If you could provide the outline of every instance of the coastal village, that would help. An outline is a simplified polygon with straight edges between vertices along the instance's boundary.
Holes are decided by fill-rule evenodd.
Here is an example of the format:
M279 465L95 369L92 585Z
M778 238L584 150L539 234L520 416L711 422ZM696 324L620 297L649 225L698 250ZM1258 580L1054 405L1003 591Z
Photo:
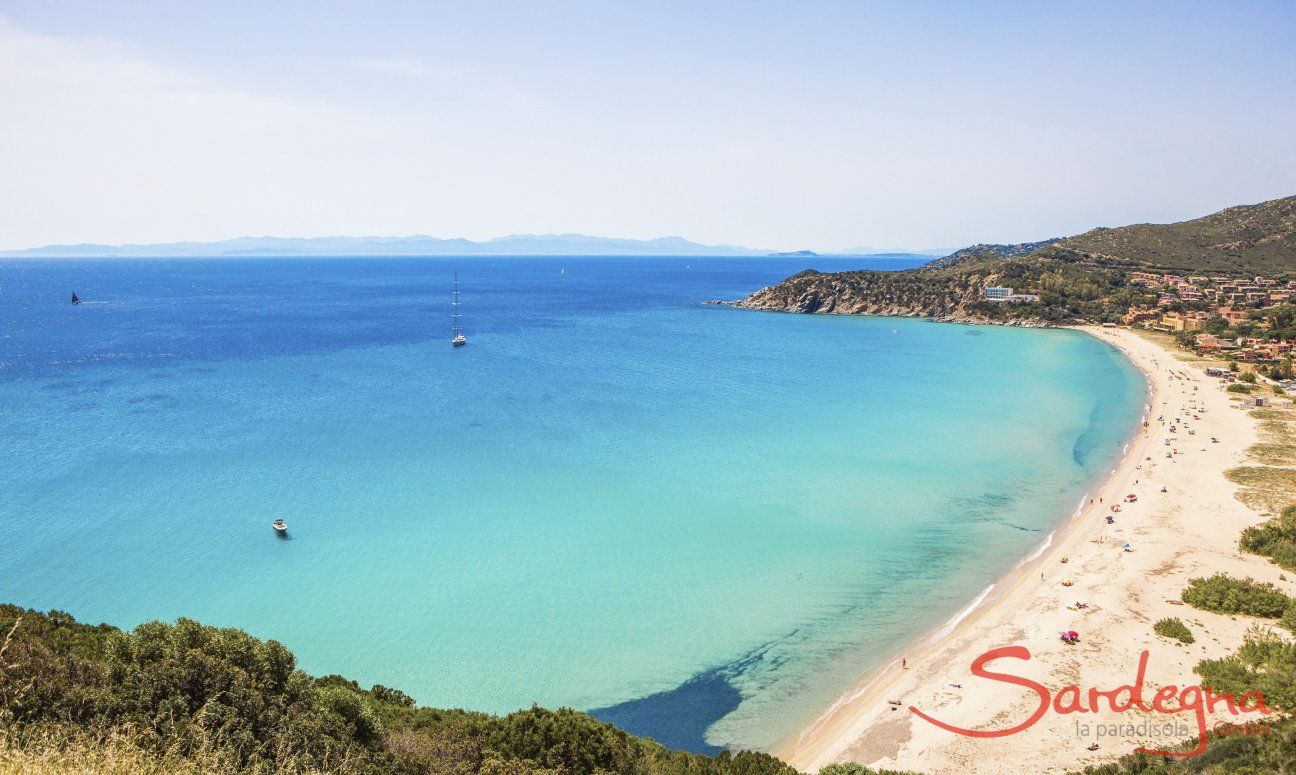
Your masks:
M1296 306L1291 305L1296 289L1296 281L1257 277L1241 279L1219 276L1160 274L1134 271L1129 278L1131 284L1144 287L1156 295L1155 305L1134 307L1122 318L1125 325L1175 334L1181 344L1203 355L1219 356L1240 364L1251 364L1251 370L1281 381L1288 390L1296 387L1293 381L1292 356L1296 340Z
M1131 307L1120 319L1128 327L1173 334L1180 345L1203 355L1219 357L1242 367L1229 370L1238 373L1254 373L1271 378L1289 390L1296 390L1296 374L1292 362L1296 339L1296 280L1255 277L1238 278L1219 276L1167 274L1137 271L1128 275L1128 284L1146 289L1149 301ZM1031 303L1040 301L1039 295L1017 292L1013 287L985 287L983 294L984 301L1002 303Z

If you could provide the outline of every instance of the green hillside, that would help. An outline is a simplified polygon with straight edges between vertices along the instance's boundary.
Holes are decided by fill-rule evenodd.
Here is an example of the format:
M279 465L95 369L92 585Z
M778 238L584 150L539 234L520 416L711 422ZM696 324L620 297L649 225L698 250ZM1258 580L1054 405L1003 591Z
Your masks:
M1065 239L1051 247L1055 255L1134 267L1189 272L1205 272L1238 275L1250 274L1272 276L1296 272L1296 196L1256 204L1232 207L1198 219L1169 224L1139 224L1116 228L1099 228Z

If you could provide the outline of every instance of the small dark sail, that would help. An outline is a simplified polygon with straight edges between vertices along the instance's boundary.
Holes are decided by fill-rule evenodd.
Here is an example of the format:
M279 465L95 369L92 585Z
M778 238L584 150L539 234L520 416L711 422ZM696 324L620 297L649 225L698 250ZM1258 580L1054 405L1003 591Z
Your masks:
M72 292L71 302L74 306L82 303L77 296L75 292Z

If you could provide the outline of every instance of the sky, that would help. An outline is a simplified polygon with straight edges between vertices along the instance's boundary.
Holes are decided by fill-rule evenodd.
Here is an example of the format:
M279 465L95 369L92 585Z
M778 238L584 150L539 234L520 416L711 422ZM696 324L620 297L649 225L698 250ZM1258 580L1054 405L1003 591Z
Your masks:
M781 250L840 250L859 246L929 248L1033 240L1137 222L1168 222L1296 192L1296 2L1137 3L977 2L489 2L104 2L0 0L0 250L77 242L113 243L213 240L242 236L408 235L485 239L516 233L579 233L636 238L668 236Z

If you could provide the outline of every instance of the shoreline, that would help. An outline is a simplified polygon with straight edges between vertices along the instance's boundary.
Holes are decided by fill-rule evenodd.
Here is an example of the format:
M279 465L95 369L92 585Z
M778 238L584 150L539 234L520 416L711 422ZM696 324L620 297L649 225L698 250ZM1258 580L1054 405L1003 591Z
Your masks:
M902 652L909 668L901 670L899 658L869 672L807 726L772 752L801 771L814 772L831 762L851 761L870 766L933 772L949 769L988 773L1032 771L1005 762L1033 761L1041 773L1093 765L1131 751L1141 743L1130 737L1090 753L1071 730L1076 718L1047 715L1035 727L1012 737L984 739L964 738L931 725L908 712L909 705L963 728L1003 728L1029 715L1039 699L969 675L971 659L996 646L1025 644L1033 655L1030 662L1005 661L1000 668L1056 689L1069 683L1106 688L1128 683L1143 647L1153 652L1148 676L1182 685L1194 683L1191 668L1200 658L1223 656L1237 646L1249 621L1232 621L1187 648L1160 643L1150 629L1155 617L1178 615L1190 620L1212 615L1166 602L1177 598L1188 577L1212 574L1215 562L1190 570L1184 559L1196 549L1215 560L1221 551L1250 567L1239 574L1267 580L1278 575L1263 558L1241 558L1236 549L1237 534L1260 517L1235 499L1221 472L1256 438L1253 425L1244 413L1233 410L1221 389L1170 351L1127 330L1090 326L1074 328L1113 346L1143 374L1147 387L1143 418L1133 429L1110 475L1097 478L1076 509L1045 540L950 619L921 637ZM1199 546L1200 532L1148 513L1159 508L1176 515L1185 507L1201 506L1191 489L1207 470L1219 481L1213 492L1231 501L1227 524L1196 525L1215 537L1212 546ZM1164 458L1166 430L1153 417L1181 410L1168 401L1181 395L1211 409L1192 422L1198 437L1178 436L1175 445L1194 448L1168 460ZM1126 492L1138 492L1140 503L1126 505L1109 526L1104 519ZM1075 629L1083 634L1080 646L1063 646L1055 635L1060 629ZM1081 717L1087 723L1127 723L1131 718L1111 714ZM1112 569L1121 569L1124 585L1102 585ZM1125 636L1113 639L1094 634L1094 626ZM1088 601L1086 610L1068 609L1063 601ZM1142 593L1147 586L1163 587L1144 601ZM1061 581L1073 575L1076 585L1063 588ZM1120 549L1125 542L1134 543L1133 554ZM1149 478L1170 492L1158 493ZM903 701L899 712L887 702Z

